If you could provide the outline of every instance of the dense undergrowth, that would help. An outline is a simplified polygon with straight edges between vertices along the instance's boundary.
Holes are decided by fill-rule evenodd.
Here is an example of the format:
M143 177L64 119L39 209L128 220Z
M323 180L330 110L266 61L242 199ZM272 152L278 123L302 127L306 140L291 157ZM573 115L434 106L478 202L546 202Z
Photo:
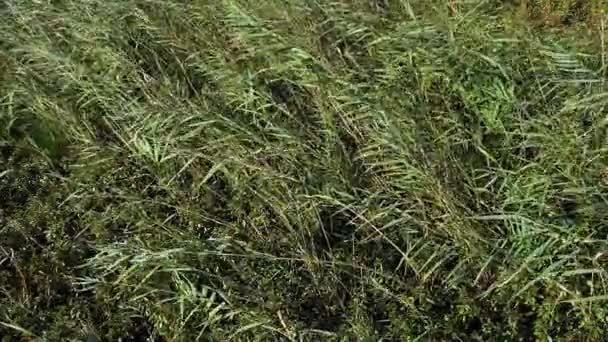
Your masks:
M558 31L544 25L548 1L530 1L526 19L518 6L501 1L383 1L245 0L191 1L12 0L0 2L0 341L201 341L256 340L467 341L602 340L608 327L607 284L608 243L607 64L600 1L582 11L574 0L560 7Z

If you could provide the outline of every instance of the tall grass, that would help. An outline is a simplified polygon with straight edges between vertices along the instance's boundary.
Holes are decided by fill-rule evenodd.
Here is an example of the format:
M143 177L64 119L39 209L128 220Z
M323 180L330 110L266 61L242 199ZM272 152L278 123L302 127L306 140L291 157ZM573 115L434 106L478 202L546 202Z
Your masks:
M534 29L501 2L379 1L151 1L11 1L0 4L0 295L0 335L4 340L120 340L124 341L259 340L309 341L324 340L601 340L606 330L606 275L608 162L606 144L606 61L604 24L588 26L594 34Z

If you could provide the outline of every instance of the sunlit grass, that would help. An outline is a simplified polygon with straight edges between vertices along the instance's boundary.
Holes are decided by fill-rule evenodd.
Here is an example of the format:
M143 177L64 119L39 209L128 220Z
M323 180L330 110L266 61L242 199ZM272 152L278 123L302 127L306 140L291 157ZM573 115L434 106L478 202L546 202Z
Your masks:
M0 9L0 280L0 335L16 340L153 340L166 341L217 340L514 340L601 340L606 329L607 189L605 25L589 24L593 36L573 30L540 30L521 19L520 8L500 2L334 1L197 1L191 2L135 0L119 2L65 0L52 2L7 1Z

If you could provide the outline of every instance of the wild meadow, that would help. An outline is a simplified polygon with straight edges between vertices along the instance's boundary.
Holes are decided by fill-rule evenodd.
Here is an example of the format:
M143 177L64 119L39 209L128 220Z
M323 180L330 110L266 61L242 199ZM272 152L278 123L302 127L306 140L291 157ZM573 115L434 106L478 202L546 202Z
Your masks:
M0 341L603 341L608 327L608 59L606 36L608 6L604 1L400 0L124 0L5 0L0 3Z

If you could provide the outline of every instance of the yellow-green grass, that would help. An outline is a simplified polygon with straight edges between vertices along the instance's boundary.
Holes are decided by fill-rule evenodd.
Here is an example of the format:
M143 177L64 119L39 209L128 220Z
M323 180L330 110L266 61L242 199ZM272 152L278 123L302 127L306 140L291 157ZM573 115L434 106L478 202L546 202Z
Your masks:
M593 26L593 36L574 30L541 30L513 15L517 8L502 1L382 1L246 0L190 1L11 0L0 3L0 341L521 341L602 341L607 328L608 190L606 55L603 25Z

